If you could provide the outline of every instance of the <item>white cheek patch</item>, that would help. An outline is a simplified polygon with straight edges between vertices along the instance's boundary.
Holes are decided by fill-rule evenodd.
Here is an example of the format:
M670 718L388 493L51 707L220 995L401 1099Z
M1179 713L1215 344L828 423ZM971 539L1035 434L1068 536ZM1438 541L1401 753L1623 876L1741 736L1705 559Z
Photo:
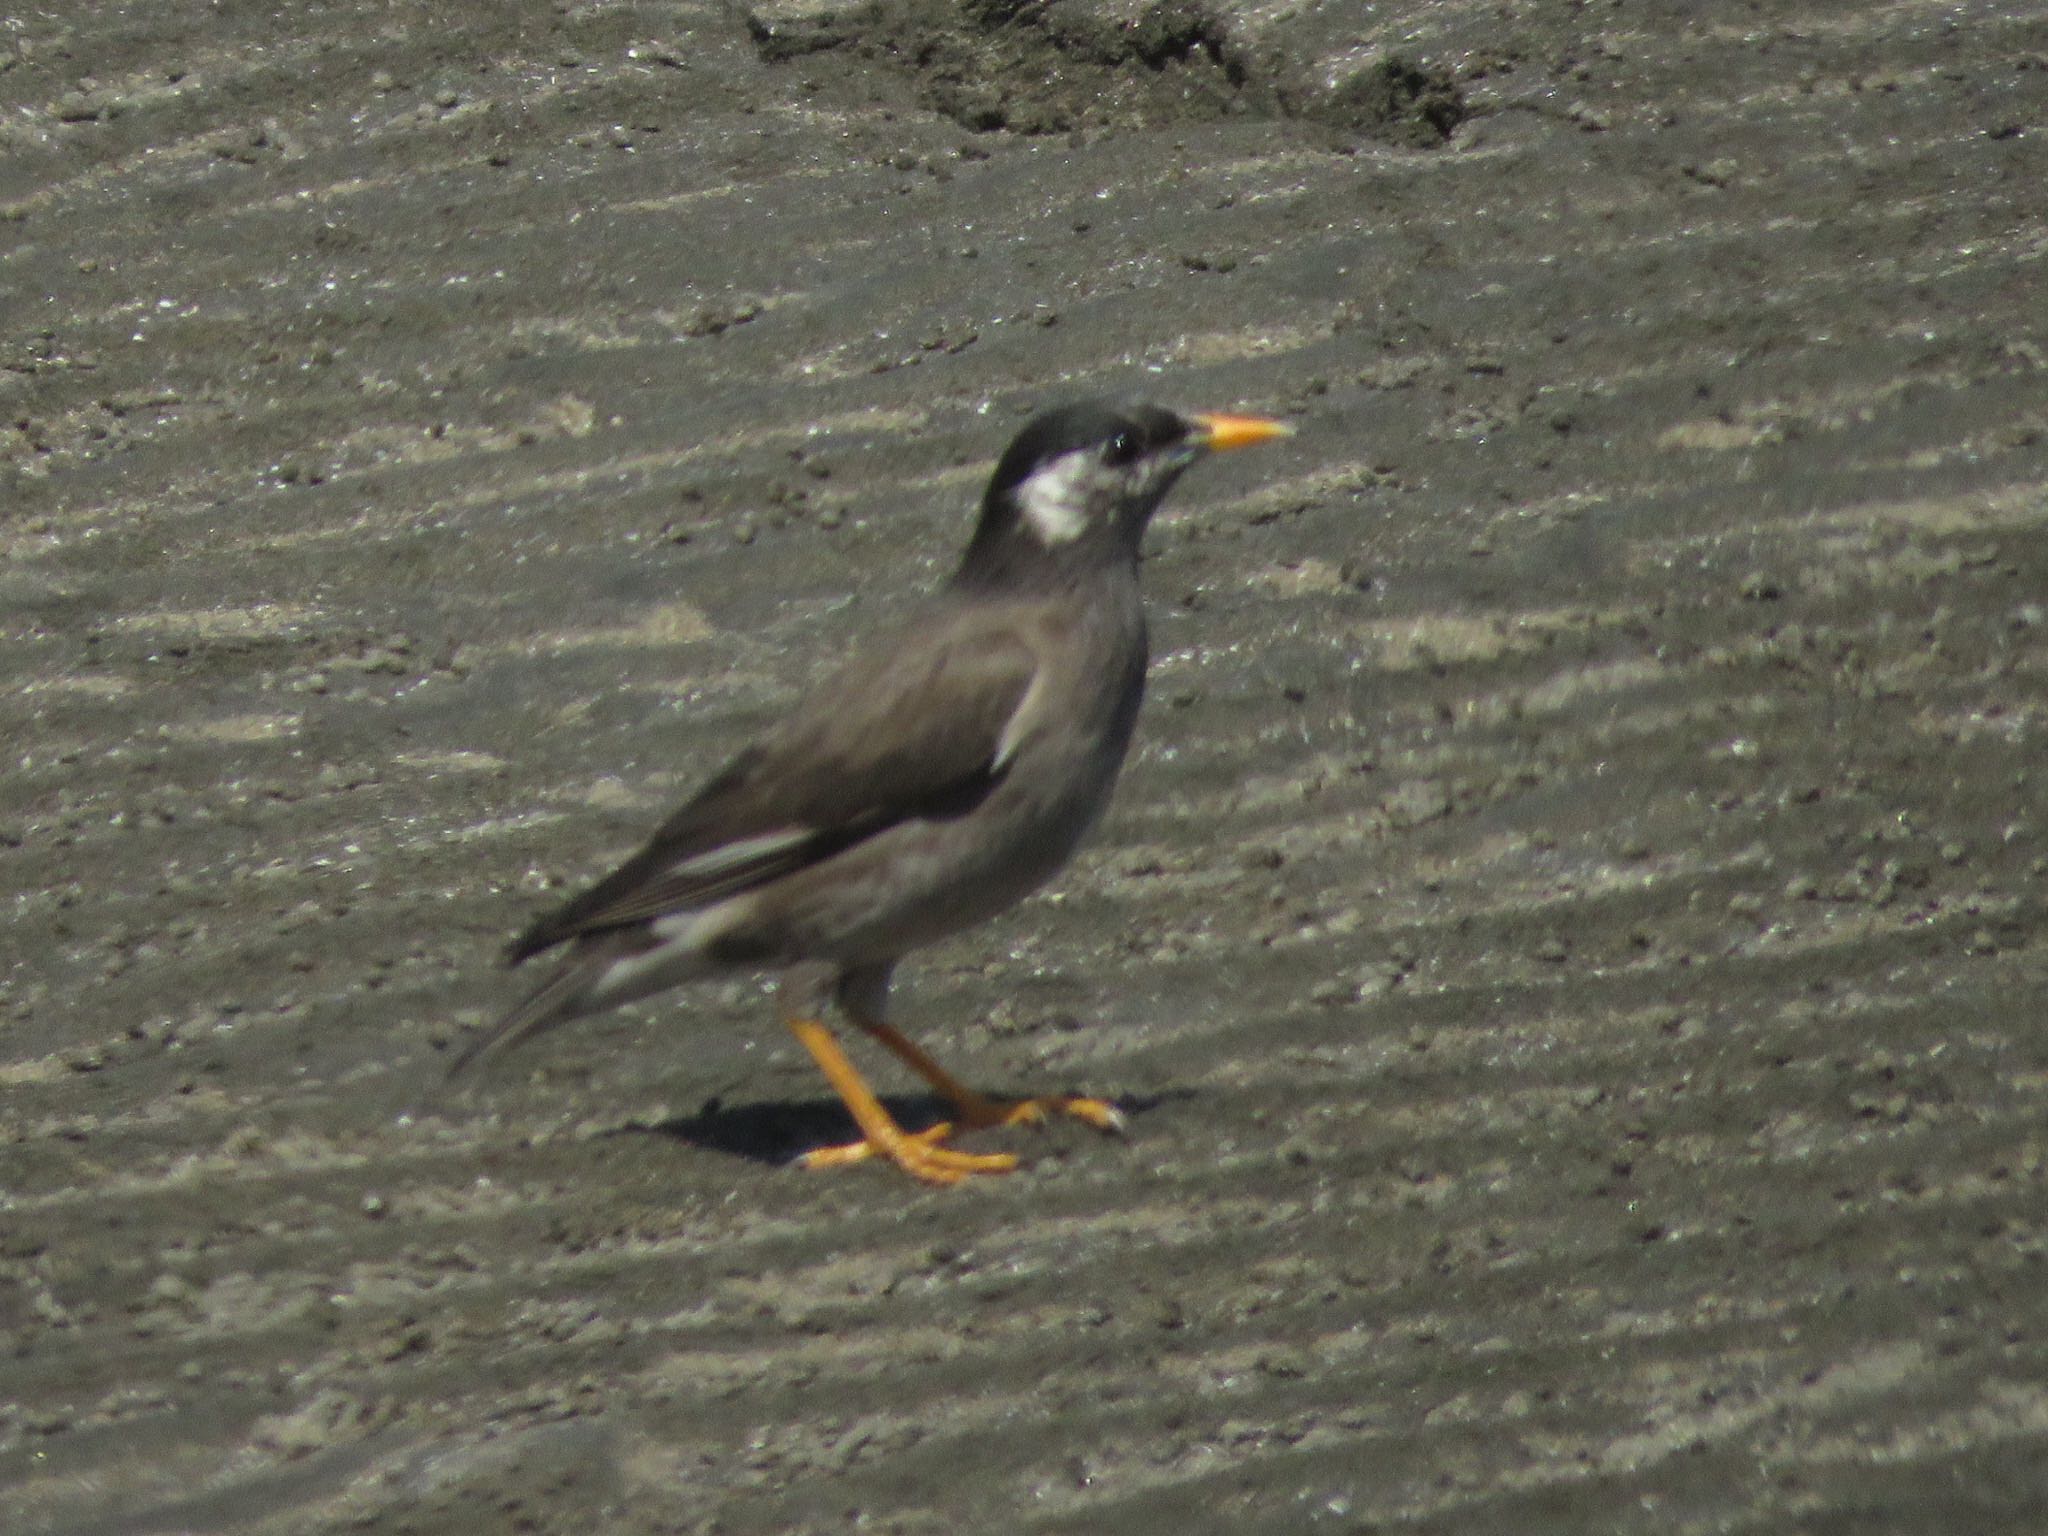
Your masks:
M1073 541L1087 531L1089 520L1085 484L1094 467L1091 453L1066 454L1032 473L1018 488L1017 499L1024 516L1040 542L1051 547Z

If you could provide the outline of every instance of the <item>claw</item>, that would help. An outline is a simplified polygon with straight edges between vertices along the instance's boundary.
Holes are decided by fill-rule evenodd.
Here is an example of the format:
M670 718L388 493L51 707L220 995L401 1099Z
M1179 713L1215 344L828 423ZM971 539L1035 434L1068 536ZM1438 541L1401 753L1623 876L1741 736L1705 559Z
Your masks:
M969 1091L956 1098L962 1124L969 1128L1024 1126L1043 1127L1051 1116L1062 1113L1107 1133L1121 1134L1127 1126L1122 1112L1109 1102L1081 1096L1056 1095L1014 1100L991 1099Z

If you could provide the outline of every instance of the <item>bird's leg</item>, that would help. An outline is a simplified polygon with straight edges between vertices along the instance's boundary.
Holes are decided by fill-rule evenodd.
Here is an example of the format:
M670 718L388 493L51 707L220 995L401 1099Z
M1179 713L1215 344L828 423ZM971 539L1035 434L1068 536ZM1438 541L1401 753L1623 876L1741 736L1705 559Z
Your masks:
M958 1081L929 1054L885 1022L854 1015L854 1023L923 1077L937 1093L954 1105L960 1125L969 1129L1017 1125L1040 1125L1051 1115L1063 1113L1106 1132L1121 1132L1125 1127L1124 1115L1111 1103L1096 1098L1060 1094L1017 1099L993 1099Z
M1018 1160L1011 1154L970 1154L941 1145L953 1127L946 1122L918 1133L906 1133L887 1112L823 1023L812 1018L792 1017L786 1021L845 1104L862 1133L862 1140L847 1145L817 1149L799 1159L808 1170L841 1166L875 1157L885 1158L913 1176L934 1184L951 1185L973 1175L1011 1171Z
M885 1018L891 970L885 965L852 969L842 974L837 985L837 1001L847 1017L906 1064L956 1108L959 1125L970 1129L1023 1124L1041 1125L1052 1114L1065 1114L1107 1132L1121 1132L1125 1126L1124 1116L1109 1102L1080 1096L1056 1095L1014 1100L992 1099L958 1081L924 1050L894 1029Z

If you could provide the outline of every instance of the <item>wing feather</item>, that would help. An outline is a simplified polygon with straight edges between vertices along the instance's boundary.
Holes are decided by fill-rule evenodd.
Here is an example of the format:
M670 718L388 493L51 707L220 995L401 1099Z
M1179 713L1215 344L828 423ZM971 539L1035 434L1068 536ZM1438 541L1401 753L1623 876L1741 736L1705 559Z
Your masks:
M739 755L662 825L647 846L613 873L523 933L507 954L512 963L566 941L709 905L822 861L906 818L959 815L993 787L1014 751L1040 661L1033 628L1005 609L955 604L909 632L897 646L859 656L796 707L780 725Z

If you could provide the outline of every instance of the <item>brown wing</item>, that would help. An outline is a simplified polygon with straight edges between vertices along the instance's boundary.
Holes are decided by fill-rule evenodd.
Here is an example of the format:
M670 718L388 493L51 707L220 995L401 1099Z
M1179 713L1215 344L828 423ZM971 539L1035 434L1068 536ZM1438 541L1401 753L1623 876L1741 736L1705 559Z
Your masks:
M895 647L856 659L795 708L781 725L744 751L666 822L642 851L608 877L523 933L507 953L512 964L567 940L703 906L811 865L910 817L960 813L977 801L999 777L1011 743L1005 738L1038 673L1039 659L1028 631L1003 611L949 607L903 635Z

